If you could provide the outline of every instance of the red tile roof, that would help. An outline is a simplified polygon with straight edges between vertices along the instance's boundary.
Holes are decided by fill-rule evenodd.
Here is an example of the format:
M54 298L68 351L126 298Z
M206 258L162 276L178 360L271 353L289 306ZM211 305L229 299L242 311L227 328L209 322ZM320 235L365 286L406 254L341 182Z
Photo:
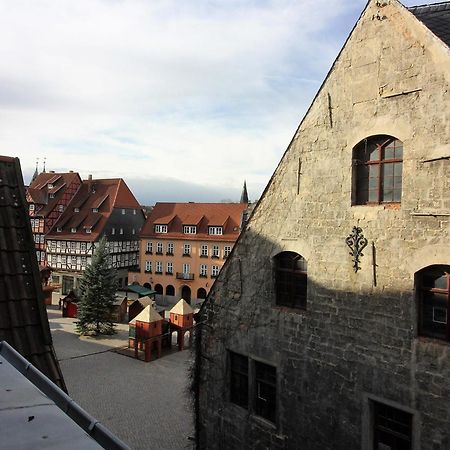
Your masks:
M63 173L50 173L45 172L38 175L28 188L27 191L27 200L36 205L34 215L36 217L46 217L56 206L63 195L66 187L70 186L73 182L77 180L81 183L81 179L78 173L73 172ZM53 194L53 198L51 198L49 194ZM52 184L52 188L48 186Z
M125 208L140 209L140 205L122 178L117 179L104 179L84 180L80 188L75 196L61 216L52 231L48 234L48 238L90 241L96 241L102 232L106 223L114 208ZM76 228L77 232L71 233L72 228ZM85 231L91 227L91 234ZM93 212L93 209L98 209L98 212ZM74 209L78 209L77 213Z
M246 203L156 203L151 213L145 223L140 234L141 238L159 237L160 238L177 238L187 240L215 240L234 241L239 235L242 214L248 206ZM208 226L223 226L223 235L208 235ZM197 234L183 234L183 225L193 225L197 226ZM168 225L168 233L154 233L154 225Z

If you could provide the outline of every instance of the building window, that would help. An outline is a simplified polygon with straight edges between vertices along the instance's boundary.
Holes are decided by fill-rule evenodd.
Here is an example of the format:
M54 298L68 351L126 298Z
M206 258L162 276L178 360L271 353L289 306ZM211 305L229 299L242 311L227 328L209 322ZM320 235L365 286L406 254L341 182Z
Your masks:
M119 230L119 234L122 235L124 234L124 232L123 228L120 228Z
M448 320L450 300L450 265L436 265L425 268L416 275L416 286L419 303L419 334L425 336L450 341L450 325Z
M200 277L207 277L207 265L205 264L201 264L200 267Z
M223 233L223 227L219 226L209 226L208 229L208 234L211 235L222 235Z
M307 301L307 264L305 259L299 254L292 252L283 252L275 256L274 260L275 264L275 279L276 305L285 306L302 309L306 309Z
M74 210L74 212L78 213L80 210L78 207L75 207Z
M183 256L190 256L191 252L191 245L189 244L184 244L183 247Z
M212 250L212 257L215 258L219 258L220 256L220 249L218 245L213 245Z
M151 273L152 269L152 265L151 261L145 261L145 272L150 273Z
M147 242L146 245L146 253L148 254L152 254L153 247L151 242Z
M58 226L56 230L58 232L62 232L62 227L60 227Z
M201 246L200 257L207 257L208 255L208 245L204 244L202 245Z
M163 253L163 243L159 242L157 244L156 250L156 254L162 255Z
M35 209L35 205L34 204L30 204L29 207L29 211L34 211Z
M52 183L48 183L48 189L53 189L54 185Z
M91 227L87 227L86 229L86 233L89 234L91 234L92 230Z
M121 214L124 215L126 214L126 210L125 209L121 209Z
M160 274L162 274L162 262L158 261L156 263L156 269L155 273Z
M190 264L185 264L187 263L183 264L183 274L190 274Z
M49 198L51 199L55 198L55 197L54 193L49 193Z
M77 231L78 230L74 227L71 228L71 233L76 233Z
M353 204L359 205L389 203L397 203L401 202L402 182L403 143L392 136L380 135L365 139L355 146L353 150L354 183L353 196Z
M188 225L184 225L183 228L183 233L186 234L196 234L196 226Z
M213 265L211 268L211 277L213 278L217 277L220 271L220 267L216 265Z
M412 450L412 433L413 415L407 412L387 405L383 403L372 401L373 425L373 448L384 450Z
M258 361L253 360L244 356L230 351L229 354L229 397L230 401L271 422L276 423L277 403L277 370L274 366Z
M166 225L155 225L154 228L154 232L157 233L167 233L168 231L168 226Z
M84 251L85 252L87 248L87 246L86 242L81 242L80 247L81 251Z
M136 215L136 209L133 209L133 215Z
M135 235L135 228L132 228L132 235Z
M224 258L227 258L231 252L232 247L230 246L224 246Z
M60 204L59 206L58 204L58 208L57 206L59 212L63 212L64 210L64 205Z
M98 212L98 208L93 208L92 211L93 213L97 213Z
M173 273L173 263L171 262L167 262L166 271L166 273L172 275Z
M166 254L169 255L173 255L174 253L174 244L172 243L167 243L167 250Z
M115 228L112 228L111 231L111 235L115 235Z
M248 409L248 389L249 385L248 368L248 358L242 355L229 351L230 365L230 401L244 408Z

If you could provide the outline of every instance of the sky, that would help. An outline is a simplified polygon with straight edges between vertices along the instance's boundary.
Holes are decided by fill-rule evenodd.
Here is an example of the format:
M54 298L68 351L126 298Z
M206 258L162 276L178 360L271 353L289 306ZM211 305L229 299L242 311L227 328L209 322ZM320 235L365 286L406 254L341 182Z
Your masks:
M250 200L256 200L264 189L309 105L365 5L367 0L12 0L0 0L0 30L0 154L20 157L25 184L30 181L38 157L41 171L45 157L47 171L78 171L83 178L124 178L142 205L160 201L238 201L246 179ZM403 1L405 7L421 3L416 1Z

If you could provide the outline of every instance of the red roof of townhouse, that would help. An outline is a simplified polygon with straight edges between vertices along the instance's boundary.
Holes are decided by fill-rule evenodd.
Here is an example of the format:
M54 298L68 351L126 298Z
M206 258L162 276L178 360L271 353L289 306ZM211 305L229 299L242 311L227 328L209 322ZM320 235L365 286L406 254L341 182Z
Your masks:
M51 238L90 241L96 241L103 230L106 223L114 208L125 208L140 209L140 205L122 178L117 179L92 179L84 180L80 188L75 196L61 216L53 229L47 237Z
M75 181L81 184L81 179L78 173L74 172L63 173L43 172L38 175L28 188L26 193L28 202L36 205L34 216L46 217L54 208L58 204L66 189Z
M247 203L191 203L156 203L151 213L145 223L140 234L141 238L157 237L161 238L164 237L177 238L187 240L215 240L232 241L236 240L239 235L242 214L248 206ZM196 226L196 234L187 234L183 232L183 225ZM223 227L222 234L210 235L208 227ZM167 233L155 233L155 225L167 225Z

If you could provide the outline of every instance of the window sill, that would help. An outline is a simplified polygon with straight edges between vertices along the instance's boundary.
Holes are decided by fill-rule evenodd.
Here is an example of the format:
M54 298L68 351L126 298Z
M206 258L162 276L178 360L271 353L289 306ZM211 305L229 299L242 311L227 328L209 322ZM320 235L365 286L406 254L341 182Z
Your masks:
M169 275L172 276L173 274L173 272L166 272L165 275Z
M147 274L151 274L153 272L150 270L145 270L144 272Z
M207 275L203 275L201 274L200 273L199 278L207 278Z
M448 347L450 345L450 341L441 338L431 337L423 335L418 335L416 337L419 343L426 344L434 344Z
M211 256L212 259L219 259L220 257L216 255Z
M401 202L393 202L391 203L376 203L356 204L352 204L351 206L352 208L356 208L360 207L363 208L376 208L380 210L391 209L399 210L401 207Z
M166 256L174 256L174 253L170 252L166 252Z
M186 253L181 255L184 257L191 257L191 255Z
M208 255L200 255L200 258L208 258Z
M156 275L161 275L164 273L162 272L155 271L155 275L158 274Z
M209 277L213 279L217 278L218 275L212 275Z
M161 252L155 252L155 255L163 255L163 253Z
M257 422L262 425L275 431L277 430L277 427L275 423L269 420L257 415L253 413L251 413L250 416L255 422Z
M151 255L154 253L151 251L146 251L145 254L149 254Z

